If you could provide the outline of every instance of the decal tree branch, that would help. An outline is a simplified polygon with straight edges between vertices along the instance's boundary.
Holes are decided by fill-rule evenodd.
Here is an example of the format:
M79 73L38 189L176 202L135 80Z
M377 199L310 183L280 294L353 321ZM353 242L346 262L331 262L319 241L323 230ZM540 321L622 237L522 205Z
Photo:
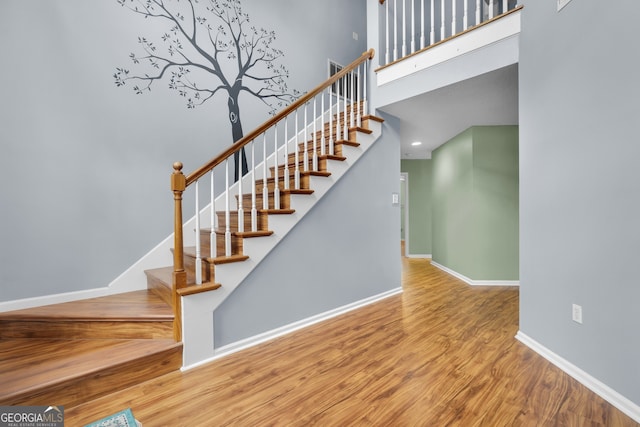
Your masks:
M149 93L156 83L166 79L169 88L185 99L187 108L196 108L215 98L217 93L224 93L227 98L228 116L232 129L232 142L242 138L243 132L240 116L239 95L245 93L268 106L270 115L299 97L299 91L289 91L286 83L289 73L285 66L278 63L284 56L283 51L271 47L276 38L275 32L251 26L249 15L243 12L239 0L115 0L123 7L155 24L166 25L159 35L137 37L141 53L130 53L131 69L119 66L113 75L116 86L121 87L130 83L135 94ZM239 176L238 153L236 153L236 181ZM247 172L246 161L243 154L243 174Z

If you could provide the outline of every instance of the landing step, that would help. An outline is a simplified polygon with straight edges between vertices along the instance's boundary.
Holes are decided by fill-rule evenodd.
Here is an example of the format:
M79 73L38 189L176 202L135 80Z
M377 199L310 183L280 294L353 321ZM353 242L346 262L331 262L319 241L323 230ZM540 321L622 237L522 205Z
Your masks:
M169 339L157 340L70 340L24 339L0 341L0 375L2 382L0 389L0 405L56 405L73 406L179 369L182 362L182 344Z
M172 324L174 317L172 309L156 294L148 290L137 291L33 308L0 313L0 339L34 338L57 339L121 339L138 338L151 339L172 337Z

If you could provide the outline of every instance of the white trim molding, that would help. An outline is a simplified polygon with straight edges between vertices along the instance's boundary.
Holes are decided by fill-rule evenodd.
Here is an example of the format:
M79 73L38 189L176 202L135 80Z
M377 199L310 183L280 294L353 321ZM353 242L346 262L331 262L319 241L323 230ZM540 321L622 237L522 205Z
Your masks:
M432 254L407 254L406 257L409 258L428 259L432 259Z
M518 331L515 337L516 339L543 357L586 387L598 395L631 418L635 421L640 423L640 406L639 406L608 386L547 348L520 331Z
M432 260L431 263L432 265L449 274L459 279L472 286L506 286L519 287L519 281L495 280L474 280L467 277L436 262Z
M366 306L403 292L402 287L399 287L338 308L327 311L263 333L226 345L215 350L213 356L205 360L182 367L182 372L191 369L240 351L277 338L295 331L338 316L346 313Z

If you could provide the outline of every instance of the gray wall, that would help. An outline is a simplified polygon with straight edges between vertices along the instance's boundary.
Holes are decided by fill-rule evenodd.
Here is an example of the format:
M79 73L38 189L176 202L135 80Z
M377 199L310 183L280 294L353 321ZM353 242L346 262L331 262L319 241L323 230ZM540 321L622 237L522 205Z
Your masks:
M214 313L215 346L219 347L264 332L400 287L400 258L398 228L400 221L400 207L392 205L392 193L399 191L400 160L399 120L386 115L382 135L368 151L270 254L267 261L260 264Z
M638 307L640 300L637 261L640 245L640 180L638 130L639 99L637 18L640 14L640 1L624 0L612 4L575 0L558 13L554 1L528 0L523 11L520 59L520 113L521 253L520 328L524 333L640 406L640 351ZM580 325L571 320L571 303L582 305L584 323Z
M0 302L105 286L172 232L172 197L168 189L172 162L182 160L188 173L232 143L228 119L224 95L195 110L187 110L184 100L166 89L166 80L146 95L135 95L130 88L116 88L113 77L116 67L130 66L129 53L139 50L137 36L150 36L166 29L119 6L115 0L84 1L80 0L9 0L2 3L0 17L0 47L4 60L0 73L0 135L5 183L0 190ZM314 87L327 77L327 58L346 64L366 50L365 1L242 0L244 11L250 15L253 25L277 32L273 46L284 50L283 64L290 69L289 87L304 91ZM245 134L268 117L268 110L258 99L241 98ZM358 42L353 39L353 31L360 35Z

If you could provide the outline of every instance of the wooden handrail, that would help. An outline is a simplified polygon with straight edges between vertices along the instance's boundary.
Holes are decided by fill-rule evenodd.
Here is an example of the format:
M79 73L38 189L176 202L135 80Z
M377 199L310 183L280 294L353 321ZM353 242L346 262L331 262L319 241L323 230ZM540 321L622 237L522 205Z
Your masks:
M251 132L230 146L220 154L199 168L194 171L186 177L186 188L210 171L216 166L222 163L227 158L239 150L273 126L317 95L353 70L363 62L368 59L373 59L376 51L372 48L365 52L357 59L311 91L302 96Z

